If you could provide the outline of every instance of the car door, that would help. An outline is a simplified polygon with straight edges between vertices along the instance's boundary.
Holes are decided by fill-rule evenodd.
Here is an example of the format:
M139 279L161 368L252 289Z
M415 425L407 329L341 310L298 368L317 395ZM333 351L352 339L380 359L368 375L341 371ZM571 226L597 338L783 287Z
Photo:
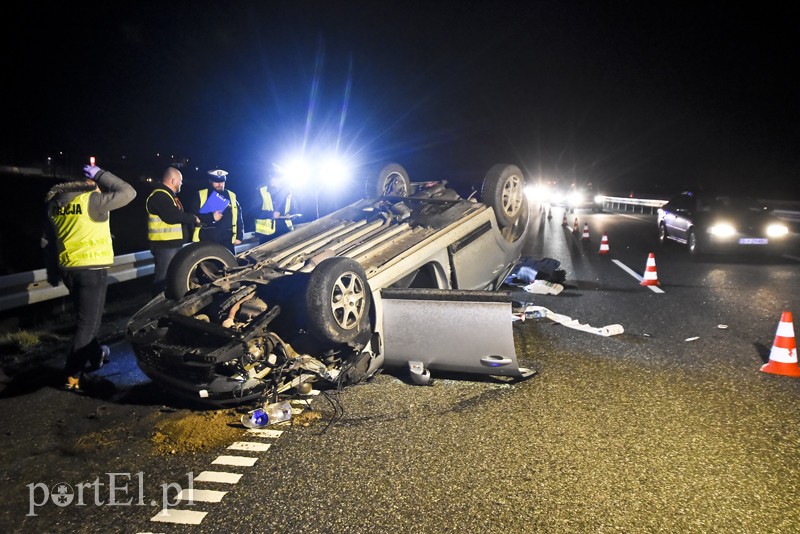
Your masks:
M696 202L692 195L685 193L670 201L664 208L665 212L664 219L668 235L678 240L685 241L687 237L688 230L690 226Z

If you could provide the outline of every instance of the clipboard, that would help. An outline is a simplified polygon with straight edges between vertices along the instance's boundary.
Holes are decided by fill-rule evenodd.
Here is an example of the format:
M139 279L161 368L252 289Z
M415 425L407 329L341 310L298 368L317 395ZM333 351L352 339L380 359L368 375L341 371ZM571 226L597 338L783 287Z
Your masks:
M201 214L212 213L218 211L223 211L230 204L230 200L224 197L214 190L208 197L205 203L200 208L199 213Z

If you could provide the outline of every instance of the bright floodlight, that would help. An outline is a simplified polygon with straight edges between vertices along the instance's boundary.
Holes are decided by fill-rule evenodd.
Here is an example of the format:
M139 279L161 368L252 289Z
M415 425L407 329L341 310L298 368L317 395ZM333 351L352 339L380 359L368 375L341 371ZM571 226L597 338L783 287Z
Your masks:
M333 157L328 157L322 164L320 168L321 177L320 178L323 184L327 187L335 187L340 185L345 181L349 179L350 170L349 167L345 161L339 158Z
M283 168L283 174L292 188L303 188L311 181L311 167L305 160L299 159L295 159Z
M525 186L524 191L525 194L528 199L532 201L537 200L536 187L530 184Z
M575 206L575 205L579 205L583 202L584 198L584 196L582 192L577 192L577 191L569 194L568 200L569 204Z

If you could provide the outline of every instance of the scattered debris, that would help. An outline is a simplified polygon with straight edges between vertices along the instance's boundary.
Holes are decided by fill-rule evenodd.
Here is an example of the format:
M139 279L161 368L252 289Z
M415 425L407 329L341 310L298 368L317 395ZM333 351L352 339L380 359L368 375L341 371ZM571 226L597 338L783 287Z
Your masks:
M505 283L509 285L525 285L533 283L536 280L542 280L559 284L563 284L566 278L566 271L559 269L560 262L552 258L546 258L538 260L528 257L521 257L517 264L505 280Z
M538 279L531 284L524 286L524 291L535 294L543 294L558 295L563 291L564 287L560 284Z
M582 324L577 320L564 315L555 313L548 309L540 306L529 305L525 307L522 317L544 317L570 328L606 337L617 335L624 333L624 329L622 325L618 324L613 324L597 328L586 324Z
M719 329L728 329L728 325L724 324L720 324L716 327Z
M695 341L701 338L698 337L700 336L693 336L695 337L690 337L685 339L685 342L690 342Z

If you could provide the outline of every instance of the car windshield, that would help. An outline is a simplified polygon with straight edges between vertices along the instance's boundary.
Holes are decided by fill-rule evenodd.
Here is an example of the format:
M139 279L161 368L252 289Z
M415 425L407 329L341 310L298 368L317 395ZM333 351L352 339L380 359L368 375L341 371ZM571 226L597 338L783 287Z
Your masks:
M715 211L719 210L732 211L760 211L763 209L761 204L751 197L718 196L701 202L701 207L702 211Z

